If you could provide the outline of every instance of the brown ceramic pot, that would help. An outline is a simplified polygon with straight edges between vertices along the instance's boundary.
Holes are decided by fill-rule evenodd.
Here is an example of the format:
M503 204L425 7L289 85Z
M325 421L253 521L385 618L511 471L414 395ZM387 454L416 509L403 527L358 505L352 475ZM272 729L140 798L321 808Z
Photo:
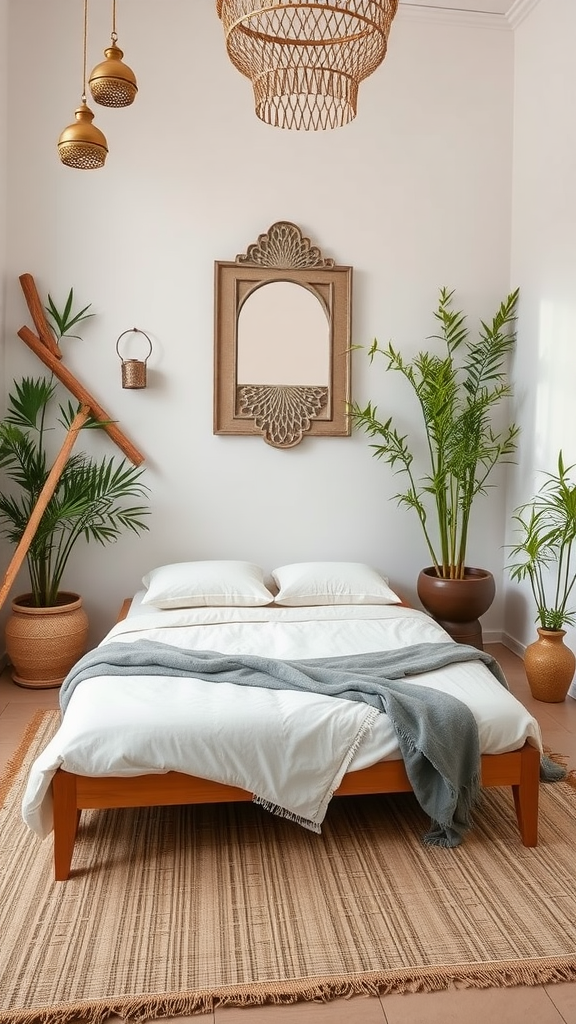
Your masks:
M424 608L449 634L456 641L483 649L482 632L479 619L490 607L495 595L495 584L493 576L489 571L466 566L464 579L445 579L437 576L434 567L427 567L420 572L417 583L417 594Z

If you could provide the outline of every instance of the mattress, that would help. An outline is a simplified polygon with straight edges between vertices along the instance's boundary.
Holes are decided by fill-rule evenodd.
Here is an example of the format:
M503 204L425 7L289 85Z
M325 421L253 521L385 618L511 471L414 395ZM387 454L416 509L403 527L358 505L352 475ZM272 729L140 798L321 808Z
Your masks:
M86 776L130 776L174 770L247 789L267 805L273 805L319 829L331 797L346 771L362 769L382 760L401 757L390 719L367 705L317 694L270 690L183 678L136 676L100 676L81 682L74 692L58 732L32 766L22 806L25 823L42 839L52 830L51 779L58 768ZM384 651L421 643L447 642L446 632L424 612L396 605L235 608L199 608L157 611L143 605L138 593L125 620L115 625L99 646L112 642L130 643L143 638L194 650L244 653L291 660ZM452 665L411 678L413 685L440 689L467 703L476 720L482 754L505 753L529 742L542 750L539 723L480 661Z

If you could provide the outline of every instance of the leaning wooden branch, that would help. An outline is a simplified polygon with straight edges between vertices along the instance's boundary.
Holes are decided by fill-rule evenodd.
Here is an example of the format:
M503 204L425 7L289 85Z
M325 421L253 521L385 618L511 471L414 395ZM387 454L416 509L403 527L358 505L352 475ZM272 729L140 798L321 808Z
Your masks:
M88 405L94 418L101 422L103 427L111 438L134 465L139 466L144 460L144 456L125 436L116 423L112 422L109 415L105 411L68 369L60 363L33 333L29 328L23 327L16 333L25 343L80 402Z
M25 299L40 340L56 359L61 359L62 353L46 318L43 306L32 275L27 273L20 276L19 279Z
M6 572L0 591L0 608L2 607L24 560L34 537L40 521L55 490L72 448L76 441L79 431L91 413L88 404L83 404L74 419L70 426L62 446L46 480Z

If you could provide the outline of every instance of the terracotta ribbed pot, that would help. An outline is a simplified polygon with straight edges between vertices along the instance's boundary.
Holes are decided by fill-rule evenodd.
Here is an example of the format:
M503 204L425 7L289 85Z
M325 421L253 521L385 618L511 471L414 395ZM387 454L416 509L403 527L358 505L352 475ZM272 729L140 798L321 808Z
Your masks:
M449 634L455 641L483 649L482 632L479 619L490 607L495 595L495 581L490 571L466 566L464 579L446 579L438 577L433 566L424 569L420 572L417 583L417 594L424 608Z
M79 658L86 652L88 633L88 619L79 594L63 592L58 595L61 603L53 607L39 608L31 604L31 594L25 594L15 598L12 603L12 614L6 623L5 640L8 657L13 668L12 679L20 686L30 688L53 688L59 686L68 672Z
M576 656L564 643L565 630L547 630L540 627L537 630L539 638L525 649L524 661L525 669L532 696L539 701L556 703L564 701L573 678L576 665Z

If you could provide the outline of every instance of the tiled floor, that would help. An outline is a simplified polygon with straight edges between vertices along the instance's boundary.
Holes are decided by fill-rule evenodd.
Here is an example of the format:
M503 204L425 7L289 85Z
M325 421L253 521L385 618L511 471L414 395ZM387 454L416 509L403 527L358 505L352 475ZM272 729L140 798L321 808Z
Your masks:
M468 1024L485 1024L488 1020L508 1024L576 1024L576 984L560 983L554 986L454 990L429 994L390 995L381 997L343 999L325 1003L302 1003L277 1007L224 1008L200 1017L174 1019L178 1022L185 1020L204 1021L213 1024L343 1024L360 1021L364 1024L450 1024L464 1021ZM554 751L568 756L572 767L576 767L576 701L569 698L562 704L545 704L532 699L525 678L522 661L501 645L490 645L487 649L500 661L513 691L540 722L545 744ZM7 671L0 675L0 770L11 755L33 712L40 708L57 707L58 693L53 690L36 691L24 689L14 685Z

